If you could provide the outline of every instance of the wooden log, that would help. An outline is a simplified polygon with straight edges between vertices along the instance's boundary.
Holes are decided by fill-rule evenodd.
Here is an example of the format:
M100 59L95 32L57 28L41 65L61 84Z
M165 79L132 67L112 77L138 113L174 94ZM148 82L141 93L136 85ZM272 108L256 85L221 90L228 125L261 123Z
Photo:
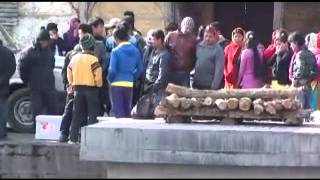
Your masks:
M172 95L168 96L165 98L167 103L174 107L174 108L178 108L180 104L179 97L175 94L170 94Z
M215 102L215 103L217 106L219 110L223 111L227 110L227 104L226 100L222 99L217 99Z
M210 97L206 97L202 103L202 105L207 106L211 106L213 103L214 102L212 98Z
M273 102L271 101L267 101L269 102L265 102L264 105L265 111L271 115L275 115L277 112L274 106L273 107Z
M212 107L190 108L189 110L183 111L176 109L168 107L160 106L161 105L157 106L155 110L155 114L157 117L161 117L169 115L174 116L201 116L219 118L234 118L239 119L237 118L252 119L259 120L272 119L277 120L281 119L285 119L293 117L300 118L304 118L310 116L311 110L301 109L294 111L282 111L277 113L273 115L268 114L270 113L263 112L263 113L259 115L255 114L253 110L246 112L240 111L242 110L225 111L221 111L217 108Z
M281 103L284 108L285 109L289 110L292 109L294 102L295 101L291 98L286 98L288 99L281 100Z
M253 104L258 104L263 105L264 104L264 100L260 98L256 99L253 101Z
M239 109L243 111L249 111L251 109L252 101L250 98L246 97L242 97L241 99L240 97L239 104Z
M192 104L192 100L190 99L188 99L184 97L183 97L178 100L180 100L181 108L185 110L191 108Z
M197 108L201 107L202 100L201 99L191 98L191 102L193 107L197 107Z
M231 98L227 100L227 105L228 109L233 110L237 109L239 105L239 100L236 98Z
M211 97L212 99L227 98L234 98L249 97L253 99L260 98L287 98L296 96L298 92L302 90L301 88L280 89L269 89L265 88L255 89L234 89L228 90L224 89L218 90L198 90L176 85L169 83L166 89L166 92L170 93L174 93L181 97L185 97L192 98L192 97L199 98Z
M259 115L263 113L264 111L264 106L260 104L255 104L253 105L254 111L254 113L257 115Z
M280 99L276 99L272 101L274 108L275 106L276 111L281 111L285 108L282 106L281 100Z

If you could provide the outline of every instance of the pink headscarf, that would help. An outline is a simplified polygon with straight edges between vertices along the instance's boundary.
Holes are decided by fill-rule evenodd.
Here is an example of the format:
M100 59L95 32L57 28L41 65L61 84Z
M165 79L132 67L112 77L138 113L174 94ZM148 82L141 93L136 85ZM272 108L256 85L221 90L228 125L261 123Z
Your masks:
M69 31L73 32L75 28L76 30L77 26L76 28L76 22L80 23L80 19L76 16L72 16L70 19L69 24Z

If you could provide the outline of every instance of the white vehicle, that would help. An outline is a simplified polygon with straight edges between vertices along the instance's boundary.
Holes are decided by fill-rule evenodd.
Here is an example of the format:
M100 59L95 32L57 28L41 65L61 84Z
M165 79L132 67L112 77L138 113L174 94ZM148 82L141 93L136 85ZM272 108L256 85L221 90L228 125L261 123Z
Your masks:
M30 90L24 82L20 78L17 69L14 74L10 80L10 94L7 101L8 105L9 115L8 124L14 131L24 133L29 132L33 132L33 127L35 122L32 120L31 107L30 94ZM64 109L66 92L65 94L62 78L61 72L64 64L65 57L61 56L55 56L55 67L54 71L55 81L55 86L58 93L58 101L59 113L62 114ZM13 50L17 59L17 55L20 50L6 31L2 25L0 25L0 39L2 39L5 46L6 46Z

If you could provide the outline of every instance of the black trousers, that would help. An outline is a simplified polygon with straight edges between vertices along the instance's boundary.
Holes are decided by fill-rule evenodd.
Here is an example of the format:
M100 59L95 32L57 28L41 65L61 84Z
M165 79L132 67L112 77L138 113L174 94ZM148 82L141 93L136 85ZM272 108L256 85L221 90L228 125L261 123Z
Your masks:
M0 95L0 138L2 138L6 136L7 132L7 127L6 127L8 116L7 97Z
M68 136L69 136L71 122L72 120L73 107L74 101L74 95L72 94L68 94L66 98L66 102L63 115L62 116L62 121L60 126L60 130L63 135ZM82 123L81 121L81 127L85 126L87 125L87 121L83 121Z
M58 113L57 102L57 98L56 91L54 90L31 90L31 101L32 115L34 122L36 121L35 120L36 116L41 114L44 113L44 110L47 110L46 114L51 115L57 115ZM34 124L34 128L35 127L35 123Z
M74 102L72 119L70 133L70 140L74 142L77 142L79 137L79 132L81 124L81 122L87 122L88 125L96 123L97 121L96 117L101 113L100 107L99 94L99 88L81 87L77 87L74 92Z
M108 82L105 78L103 81L103 86L99 88L99 92L100 106L100 111L99 115L102 116L104 115L104 111L105 112L109 115L110 115L111 107L111 100L109 90L110 87Z

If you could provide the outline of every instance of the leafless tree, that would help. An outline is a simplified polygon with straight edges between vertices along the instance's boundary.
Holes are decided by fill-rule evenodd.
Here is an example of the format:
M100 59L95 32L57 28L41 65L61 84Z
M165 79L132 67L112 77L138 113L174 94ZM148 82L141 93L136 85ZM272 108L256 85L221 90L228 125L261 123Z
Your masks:
M98 2L69 2L69 3L71 7L76 13L82 22L88 22L89 18L93 15L92 14L93 9L97 3Z

